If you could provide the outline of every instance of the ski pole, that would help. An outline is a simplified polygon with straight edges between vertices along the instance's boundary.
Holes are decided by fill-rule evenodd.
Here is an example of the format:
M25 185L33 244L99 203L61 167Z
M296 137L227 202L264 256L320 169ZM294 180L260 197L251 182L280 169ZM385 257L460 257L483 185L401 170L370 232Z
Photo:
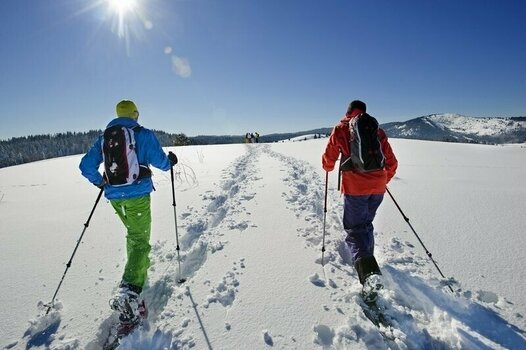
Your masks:
M441 276L445 279L446 278L442 272L433 258L431 252L429 252L409 221L409 219L404 213L391 193L387 187L386 188L386 189L389 195L407 223L418 240L424 249L427 255L430 259L438 271ZM451 292L455 293L454 292L451 286L449 284L447 285Z
M341 167L342 158L343 158L342 150L340 148L339 156L339 160L338 175L338 181L337 190L340 191L341 179L342 172Z
M338 185L337 190L340 191L341 180L341 176L342 172L341 169L338 169Z
M172 193L173 201L172 206L173 206L175 225L176 242L176 246L178 265L179 278L178 283L183 283L187 280L181 276L180 250L178 235L177 218L176 211L175 190L174 181L174 176L173 165L172 165L170 170L171 174Z
M324 261L325 243L326 223L327 206L327 202L328 182L328 172L326 172L325 185L324 205L324 210L323 227L323 231L322 248L322 252L321 265L324 266Z
M70 259L66 265L66 268L51 301L46 312L46 316L54 305L54 301L62 284L67 272L71 265L72 261L81 242L84 234L89 225L89 223L92 217L96 207L100 199L104 189L101 188L94 205L89 216L87 220L84 224L84 228L78 240Z

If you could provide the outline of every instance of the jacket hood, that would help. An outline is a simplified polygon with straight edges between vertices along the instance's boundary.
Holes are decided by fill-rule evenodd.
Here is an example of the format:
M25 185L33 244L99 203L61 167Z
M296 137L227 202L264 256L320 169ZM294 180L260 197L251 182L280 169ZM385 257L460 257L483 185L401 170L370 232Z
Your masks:
M362 112L355 115L352 115L348 113L343 116L340 122L343 123L347 123L352 119L357 116L364 114L368 114L366 112Z
M119 125L131 128L138 126L139 126L138 122L135 120L130 118L124 117L119 117L114 119L108 123L107 128L110 127L117 125Z
M353 118L355 118L351 116L346 114L347 115L344 115L340 121L342 123L347 123Z

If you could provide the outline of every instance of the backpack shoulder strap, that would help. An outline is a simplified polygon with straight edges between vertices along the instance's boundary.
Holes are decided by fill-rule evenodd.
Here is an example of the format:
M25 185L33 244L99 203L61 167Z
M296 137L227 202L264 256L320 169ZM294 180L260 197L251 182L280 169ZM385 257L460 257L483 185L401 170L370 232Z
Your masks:
M146 177L150 177L152 176L152 172L148 165L143 164L139 163L139 175L138 179L141 179ZM132 128L131 129L135 132L133 133L138 133L145 129L142 125L137 125ZM135 148L137 155L138 153L138 145L136 140L136 142Z

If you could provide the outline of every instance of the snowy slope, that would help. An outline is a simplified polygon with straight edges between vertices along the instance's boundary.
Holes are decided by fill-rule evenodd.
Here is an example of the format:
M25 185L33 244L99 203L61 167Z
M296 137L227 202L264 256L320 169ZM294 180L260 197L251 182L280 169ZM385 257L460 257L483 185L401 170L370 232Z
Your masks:
M178 286L178 268L174 245L174 221L169 173L154 171L157 191L153 193L152 266L144 295L151 312L146 326L128 338L120 349L385 349L449 349L525 349L526 277L523 267L526 262L523 212L525 190L522 183L524 148L440 143L391 139L401 167L389 187L457 292L449 293L420 245L387 196L376 217L377 256L383 270L387 287L382 299L396 323L395 341L384 341L378 329L364 316L356 299L360 290L341 231L341 197L336 189L336 174L331 172L329 184L325 268L320 265L323 224L324 174L319 165L326 139L287 143L186 147L173 149L181 158L177 170L177 210L182 257L182 273L189 281ZM108 301L121 276L125 256L123 227L105 200L100 203L76 255L58 297L57 309L44 318L38 304L51 298L95 200L98 190L84 181L77 169L80 155L0 169L0 232L4 305L0 315L5 324L0 330L1 347L11 349L98 349L111 317Z
M450 141L455 140L462 142L489 143L522 143L526 141L526 122L525 118L512 118L498 117L490 118L472 117L451 113L446 113L442 114L434 114L413 119L403 122L394 122L381 125L390 137L412 138L426 140Z
M437 126L443 128L447 128L455 132L475 135L480 136L496 136L517 130L526 130L526 121L514 121L508 118L479 118L464 116L448 113L446 114L436 114L424 117L424 119L433 123Z

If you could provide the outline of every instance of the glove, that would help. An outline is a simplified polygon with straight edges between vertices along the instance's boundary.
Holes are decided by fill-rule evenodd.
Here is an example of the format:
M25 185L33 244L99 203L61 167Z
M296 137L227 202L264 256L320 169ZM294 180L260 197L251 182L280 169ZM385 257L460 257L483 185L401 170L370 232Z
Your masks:
M104 178L103 178L99 184L93 184L100 189L104 189L104 187L106 184L106 182Z
M331 167L324 165L321 167L327 172L331 172L334 168L335 167Z
M178 163L178 159L176 155L172 152L171 151L168 153L168 157L170 161L172 166L176 165Z

